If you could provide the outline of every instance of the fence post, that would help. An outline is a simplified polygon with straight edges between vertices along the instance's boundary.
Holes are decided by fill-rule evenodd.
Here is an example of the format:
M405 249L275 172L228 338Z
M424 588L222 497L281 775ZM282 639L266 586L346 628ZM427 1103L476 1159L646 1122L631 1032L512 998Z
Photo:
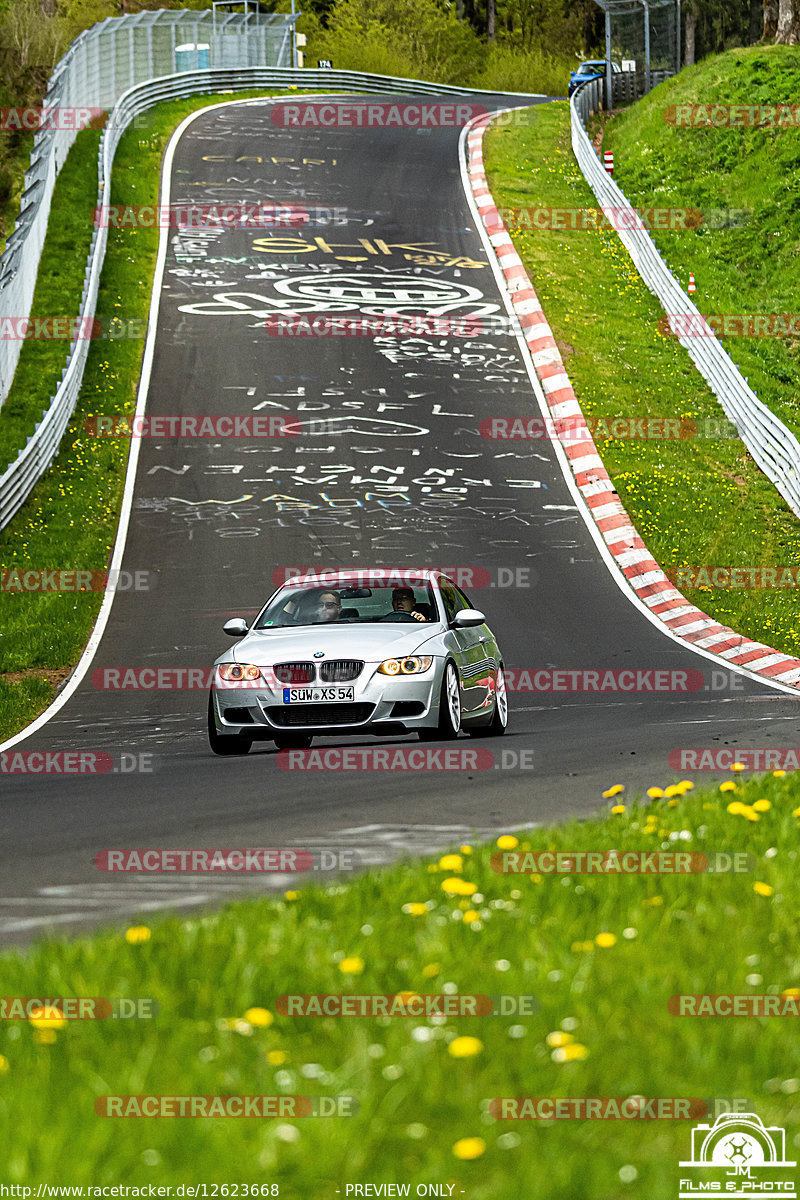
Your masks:
M613 106L612 83L611 48L611 14L609 9L605 9L605 35L606 57L606 101L605 103L606 111L610 111Z
M645 55L645 87L646 95L651 89L650 43L650 32L649 9L648 0L642 0L644 12L644 33Z

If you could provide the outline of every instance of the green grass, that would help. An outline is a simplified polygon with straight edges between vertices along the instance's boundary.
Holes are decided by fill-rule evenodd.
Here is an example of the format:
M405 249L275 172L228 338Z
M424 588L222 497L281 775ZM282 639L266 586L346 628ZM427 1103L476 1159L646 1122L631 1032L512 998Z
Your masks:
M616 180L634 205L645 200L667 207L691 206L700 210L741 209L752 215L739 229L700 228L693 237L658 231L655 240L674 273L685 286L692 271L697 283L696 305L701 313L797 313L800 296L800 128L677 128L664 121L664 108L686 103L768 105L793 102L800 92L800 47L775 46L733 50L689 68L609 123L602 146L615 152ZM800 435L800 338L736 337L726 339L724 345L760 399L796 433Z
M735 1097L745 1099L766 1123L787 1126L787 1148L798 1145L796 1018L680 1018L667 1011L671 994L774 993L800 985L800 886L796 869L798 777L765 777L738 784L738 790L668 795L595 818L523 834L518 850L736 850L755 856L752 873L715 875L509 875L491 870L493 846L476 847L459 862L409 862L273 900L245 901L188 921L149 918L150 939L130 945L121 929L4 954L1 960L4 996L153 997L160 1007L156 1020L72 1022L43 1041L27 1021L0 1023L0 1121L7 1149L0 1175L10 1183L279 1183L281 1196L334 1196L350 1182L452 1183L475 1200L516 1200L522 1194L555 1200L602 1200L627 1194L673 1200L689 1142L690 1122L496 1122L485 1110L492 1097ZM127 1094L202 1095L351 1095L361 1105L357 1116L333 1120L112 1120L94 1115L96 1097ZM400 992L536 995L539 1007L533 1016L417 1018L292 1018L276 1014L276 997L286 994ZM461 1162L452 1149L461 1138L480 1138L485 1147L477 1159ZM447 1049L456 1036L479 1039L468 1056L456 1058ZM441 884L452 877L464 881L471 896L447 895ZM621 1182L620 1169L633 1166L639 1176L632 1185ZM752 819L726 811L737 799ZM402 911L407 903L425 907L419 916ZM558 1053L552 1035L559 1035L570 1057Z
M86 263L91 243L96 192L86 183L97 176L97 155L100 138L100 131L86 130L79 134L56 183L31 312L31 319L41 318L48 322L60 317L76 318L79 311ZM24 446L61 381L61 373L67 358L69 341L55 338L51 340L32 340L23 342L17 368L8 396L0 410L0 474Z
M84 433L84 423L91 414L133 412L143 349L142 339L113 337L91 341L79 402L53 466L12 522L0 532L0 571L65 568L101 570L108 565L114 541L127 462L127 441L92 437ZM47 674L77 664L102 601L101 593L0 593L0 741L18 731L47 706L55 692ZM40 270L34 313L77 316L96 199L96 132L81 132L59 179ZM126 132L116 153L110 204L157 204L161 156L172 132L187 114L230 96L199 96L158 106ZM110 229L96 313L104 330L116 315L146 328L158 240L157 229ZM65 342L33 341L26 343L10 396L0 411L0 446L6 447L3 464L25 444L55 390L68 349ZM250 91L236 94L238 99L270 93ZM12 672L30 672L21 678L3 678Z
M645 287L614 230L533 230L511 219L509 229L544 308L582 408L588 416L660 417L694 420L700 425L723 418L721 407L679 343L657 331L662 308ZM598 449L625 506L646 545L664 569L689 565L797 565L800 561L800 524L766 477L758 470L740 441L696 437L688 440L598 439ZM568 106L561 102L536 108L529 126L492 129L486 137L487 176L497 205L504 207L596 208L596 202L571 153ZM793 654L800 653L800 623L793 591L691 589L686 595L711 615L739 632ZM654 188L640 203L683 207L694 202L693 195L665 195ZM698 231L688 230L680 236L685 260L693 259L702 240ZM765 290L762 311L781 311L778 299ZM620 161L635 157L632 149ZM738 203L733 192L727 203Z

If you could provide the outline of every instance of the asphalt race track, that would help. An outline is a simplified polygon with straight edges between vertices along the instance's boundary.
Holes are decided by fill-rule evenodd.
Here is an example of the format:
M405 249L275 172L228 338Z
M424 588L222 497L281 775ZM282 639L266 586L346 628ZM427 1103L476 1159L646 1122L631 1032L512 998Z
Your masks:
M798 744L800 713L794 698L695 654L658 630L624 594L601 559L549 443L486 441L478 430L485 417L539 415L528 369L515 337L499 327L467 339L276 336L264 328L270 313L391 311L503 317L508 313L464 193L456 128L286 129L273 124L267 104L235 104L206 111L191 123L174 150L171 203L269 202L304 205L314 219L295 229L170 232L147 406L149 415L273 415L321 423L296 438L143 439L123 568L146 573L147 590L119 591L92 667L67 703L18 749L104 751L132 770L78 777L11 775L2 778L0 932L7 941L25 941L50 925L63 931L168 905L188 907L243 891L286 885L286 878L111 875L93 865L99 850L121 847L346 847L369 864L458 842L466 836L588 814L598 806L602 789L617 781L634 790L672 781L667 755L678 747L774 747ZM508 736L491 744L496 767L476 772L298 772L279 769L272 744L256 745L246 759L215 759L207 747L205 689L123 690L99 686L104 668L207 668L228 642L220 627L229 616L254 614L274 588L274 573L288 566L393 565L483 568L471 598L488 616L510 668L624 668L703 672L703 686L692 692L569 693L513 692ZM322 738L314 746L353 745L352 739Z

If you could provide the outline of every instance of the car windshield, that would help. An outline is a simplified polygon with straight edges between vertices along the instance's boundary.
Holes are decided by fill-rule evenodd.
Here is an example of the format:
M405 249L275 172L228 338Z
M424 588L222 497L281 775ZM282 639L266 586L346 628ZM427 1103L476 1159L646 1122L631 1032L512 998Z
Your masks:
M601 72L605 72L605 62L601 61L591 61L580 65L577 72L579 74L589 74Z
M379 587L339 585L331 587L316 585L287 585L280 591L254 624L253 629L283 628L328 624L347 624L384 622L392 623L432 622L440 620L430 583L419 586Z

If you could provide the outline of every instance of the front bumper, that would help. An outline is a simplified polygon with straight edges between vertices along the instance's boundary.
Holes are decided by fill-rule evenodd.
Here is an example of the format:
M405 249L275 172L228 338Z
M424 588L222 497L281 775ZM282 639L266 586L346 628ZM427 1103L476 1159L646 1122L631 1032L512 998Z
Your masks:
M360 675L352 684L354 690L353 701L342 702L284 703L284 685L262 681L255 684L225 684L216 674L212 690L214 716L218 733L250 737L254 740L267 740L292 732L321 734L392 733L410 732L437 725L443 660L435 658L432 666L422 674L390 677L377 673L377 663L366 663Z

